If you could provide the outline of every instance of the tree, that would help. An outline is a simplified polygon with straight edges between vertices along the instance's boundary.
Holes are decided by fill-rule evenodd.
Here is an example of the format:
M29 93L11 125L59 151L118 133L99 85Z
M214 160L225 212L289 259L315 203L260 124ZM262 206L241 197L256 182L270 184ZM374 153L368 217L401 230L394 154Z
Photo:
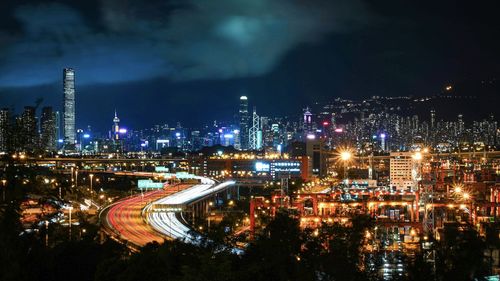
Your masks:
M487 271L487 263L485 262L484 255L486 245L484 241L473 227L469 225L450 224L444 227L444 234L441 241L436 242L436 274L438 280L445 280L464 281L473 279L485 275Z

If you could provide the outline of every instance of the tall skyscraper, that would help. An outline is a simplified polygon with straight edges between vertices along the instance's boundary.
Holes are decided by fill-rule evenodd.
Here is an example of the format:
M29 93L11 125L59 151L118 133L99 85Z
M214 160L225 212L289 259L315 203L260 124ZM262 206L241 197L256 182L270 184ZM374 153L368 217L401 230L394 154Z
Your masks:
M4 108L0 110L0 152L8 152L10 147L11 136L10 131L11 133L10 126L10 111L8 108Z
M310 111L309 107L307 107L304 112L303 117L303 126L304 134L306 135L314 133L313 130L312 118L312 114Z
M118 141L120 137L119 132L120 128L119 125L120 119L118 118L116 110L115 109L115 114L113 120L112 135L113 136L111 136L114 141Z
M16 149L26 152L34 152L38 147L37 121L36 116L36 108L32 106L25 106L22 116L18 117L17 139Z
M41 131L40 145L43 150L47 152L52 152L56 150L56 139L57 141L56 134L56 115L54 111L53 113L52 107L42 107L42 113L40 121Z
M239 117L240 121L240 145L242 150L247 150L249 147L249 137L250 117L248 111L248 98L245 96L241 96L240 99Z
M260 150L262 147L262 133L260 121L260 117L257 115L255 107L254 108L252 118L252 126L249 130L249 148L252 150Z
M75 125L75 71L70 68L65 68L63 71L64 109L64 116L63 120L64 124L64 141L65 145L74 145L76 136Z
M55 111L54 113L55 121L56 139L57 143L58 142L60 141L58 140L63 138L62 135L61 117L60 111Z

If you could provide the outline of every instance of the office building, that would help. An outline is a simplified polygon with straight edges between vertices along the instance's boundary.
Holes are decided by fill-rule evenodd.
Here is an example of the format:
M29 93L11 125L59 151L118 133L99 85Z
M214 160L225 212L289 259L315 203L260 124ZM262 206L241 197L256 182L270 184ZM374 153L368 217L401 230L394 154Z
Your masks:
M4 108L0 110L0 153L5 153L9 151L11 138L10 118L11 118L10 114L10 110L8 108Z
M75 89L75 71L70 68L65 68L63 72L63 88L64 92L63 105L64 110L63 115L64 137L64 144L70 149L75 143L76 134L75 125Z
M416 176L417 162L414 158L411 152L394 152L390 154L390 185L393 190L410 190L416 187Z
M56 144L57 140L56 133L56 114L51 107L42 107L42 113L40 121L41 132L40 141L40 148L46 152L54 152L56 149Z
M37 119L36 116L36 108L32 106L25 106L24 110L21 116L17 118L17 129L16 134L17 136L16 147L19 151L28 152L34 152L38 147Z
M111 137L114 141L118 141L120 138L120 127L119 125L120 119L118 118L116 110L115 109L115 114L113 120L113 126L111 132Z
M243 150L247 150L249 147L249 137L250 121L250 117L248 111L248 98L245 96L241 96L240 99L239 117L240 125L240 149Z

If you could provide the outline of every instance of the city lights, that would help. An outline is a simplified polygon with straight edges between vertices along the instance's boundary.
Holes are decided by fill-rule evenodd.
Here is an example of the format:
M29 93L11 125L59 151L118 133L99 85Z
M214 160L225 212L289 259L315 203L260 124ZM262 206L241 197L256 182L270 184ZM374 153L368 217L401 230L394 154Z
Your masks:
M353 154L349 151L343 151L341 152L340 153L340 157L342 161L349 161L351 159L352 155Z
M414 159L418 161L422 160L423 158L423 156L421 152L415 152L413 156Z
M40 1L26 0L2 5L0 21L0 184L1 191L0 214L3 259L0 280L48 279L61 280L200 280L223 279L288 280L497 280L500 269L500 118L500 84L498 20L496 1L447 2L431 13L414 3L347 1L341 5L334 1L187 1Z

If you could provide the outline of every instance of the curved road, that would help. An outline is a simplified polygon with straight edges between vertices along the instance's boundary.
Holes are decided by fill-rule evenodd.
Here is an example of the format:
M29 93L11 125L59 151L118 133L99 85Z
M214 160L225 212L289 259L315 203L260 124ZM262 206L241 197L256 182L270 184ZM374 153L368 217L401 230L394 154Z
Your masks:
M103 219L103 225L106 231L113 236L121 241L125 241L131 245L141 247L151 242L155 241L161 243L166 237L157 232L148 224L144 220L142 216L142 210L150 203L189 187L189 185L176 185L163 190L152 191L143 194L143 196L140 195L124 199L110 206L102 212L101 216Z
M148 221L155 230L164 235L175 239L179 239L185 242L196 243L200 236L194 234L192 230L180 221L177 214L181 215L183 214L167 210L169 205L175 208L181 205L186 205L194 201L204 197L210 194L220 192L236 182L232 181L228 181L217 185L207 184L199 184L192 187L158 200L150 204L146 208L146 210ZM154 205L158 205L162 207L156 209ZM162 210L163 206L167 209Z
M229 186L235 183L231 181L218 184L214 181L206 178L200 178L200 184L192 185L178 185L132 197L125 198L109 206L101 212L101 216L104 230L114 238L126 244L133 250L155 241L160 243L167 239L178 239L190 243L196 243L200 240L200 236L194 233L191 228L184 223L181 212L174 212L171 208L177 209L181 206L185 207L192 202L203 198L213 193L221 192Z

